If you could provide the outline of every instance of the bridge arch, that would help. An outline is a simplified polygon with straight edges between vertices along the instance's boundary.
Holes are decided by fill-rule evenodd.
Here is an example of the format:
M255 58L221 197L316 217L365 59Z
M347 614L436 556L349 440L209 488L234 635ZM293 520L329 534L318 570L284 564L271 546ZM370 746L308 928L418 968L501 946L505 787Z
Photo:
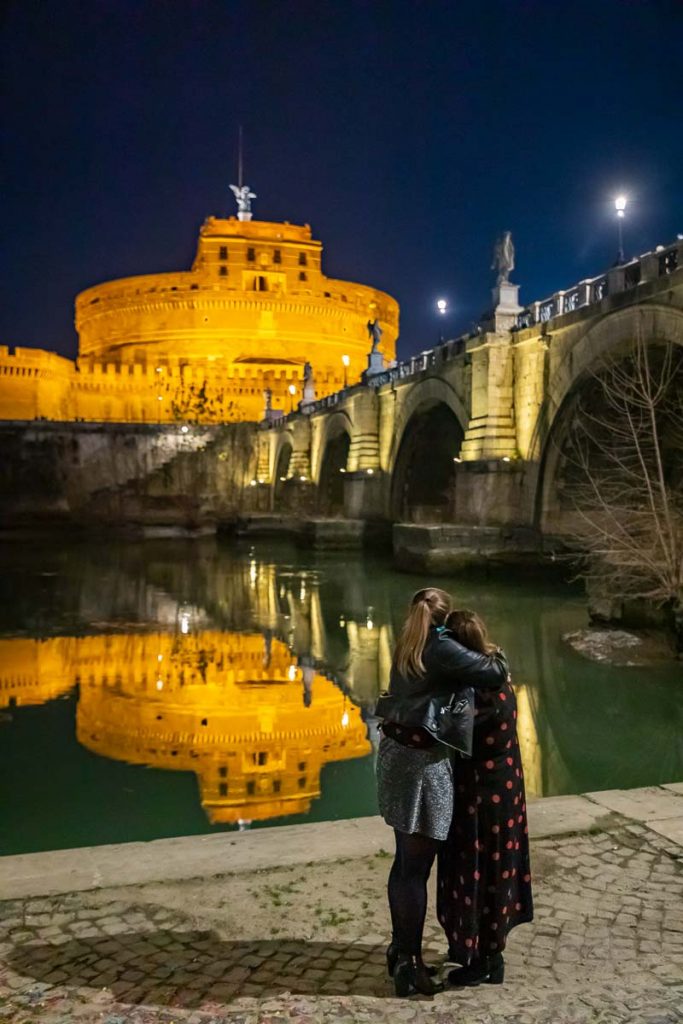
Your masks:
M320 511L326 515L342 515L344 510L344 474L346 470L353 426L349 417L345 412L338 411L331 416L326 424L320 445L317 471L314 476L318 483L318 502Z
M273 490L273 499L276 509L283 498L285 483L290 474L290 468L294 444L293 436L290 431L285 431L278 439L278 443L274 454L272 474Z
M536 524L543 534L563 535L582 528L569 499L576 472L568 456L567 447L580 402L591 402L591 388L596 389L595 373L604 359L626 358L636 338L640 336L653 352L664 345L673 344L683 347L683 312L663 307L643 307L621 311L606 317L588 331L564 359L549 382L546 404L539 419L535 440L535 451L540 453L540 466L534 511ZM676 385L683 389L683 379Z
M389 466L391 475L390 514L393 520L404 521L440 522L451 519L454 507L455 459L459 454L467 424L467 417L463 406L453 389L444 381L436 378L430 378L415 385L403 401L398 412Z
M683 344L683 311L657 305L649 306L634 306L607 315L590 327L580 339L567 348L555 367L551 366L545 398L538 417L530 446L529 459L541 459L555 419L568 395L597 368L603 359L628 351L639 332L645 343L668 343Z

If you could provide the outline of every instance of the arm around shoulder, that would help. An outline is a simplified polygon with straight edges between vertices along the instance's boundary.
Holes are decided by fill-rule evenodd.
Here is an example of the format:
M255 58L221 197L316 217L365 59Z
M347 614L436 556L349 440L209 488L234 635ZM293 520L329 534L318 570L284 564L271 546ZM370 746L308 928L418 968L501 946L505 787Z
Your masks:
M471 650L450 637L440 637L436 643L435 659L441 672L455 675L460 684L482 688L494 688L502 685L507 680L509 671L504 653L500 650L488 656Z

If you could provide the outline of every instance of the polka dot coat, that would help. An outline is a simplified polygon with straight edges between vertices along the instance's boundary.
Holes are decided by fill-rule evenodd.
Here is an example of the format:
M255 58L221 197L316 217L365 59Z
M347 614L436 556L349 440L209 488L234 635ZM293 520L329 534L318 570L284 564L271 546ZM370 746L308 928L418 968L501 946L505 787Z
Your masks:
M466 965L479 957L502 951L508 934L516 925L531 921L533 915L527 818L522 764L516 730L517 711L514 691L508 682L499 690L476 690L476 710L473 753L471 760L457 759L455 765L455 798L453 819L449 835L439 854L437 912L447 937L453 961Z

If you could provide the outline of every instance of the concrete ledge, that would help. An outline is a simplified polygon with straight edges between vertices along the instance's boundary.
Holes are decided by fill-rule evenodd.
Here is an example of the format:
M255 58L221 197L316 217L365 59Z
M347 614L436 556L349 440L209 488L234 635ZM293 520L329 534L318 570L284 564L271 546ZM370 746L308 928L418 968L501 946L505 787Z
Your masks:
M589 793L585 796L593 803L606 809L643 823L665 819L683 817L683 793L672 792L670 787L645 787L629 790L611 790Z
M546 838L588 831L601 826L610 813L582 796L558 796L529 801L528 806L529 831L532 839Z
M111 887L265 870L284 866L370 856L381 851L393 851L393 835L380 817L371 817L293 826L271 827L243 833L223 833L21 855L0 857L0 900L4 900ZM641 822L683 846L683 783L628 791L609 791L581 796L561 796L530 801L528 806L530 834L535 839L574 834L604 827L614 811Z
M612 811L639 822L658 834L683 847L683 783L675 783L660 787L646 787L629 790L612 790L587 794L588 799L596 805Z

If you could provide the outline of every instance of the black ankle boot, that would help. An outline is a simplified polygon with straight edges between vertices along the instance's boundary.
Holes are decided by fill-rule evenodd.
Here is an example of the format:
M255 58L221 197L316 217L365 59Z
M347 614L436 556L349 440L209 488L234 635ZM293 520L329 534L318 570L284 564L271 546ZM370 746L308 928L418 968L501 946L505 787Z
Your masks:
M393 938L386 951L387 971L390 978L393 978L394 972L399 956L399 949L394 939ZM424 965L427 972L430 977L437 975L437 967L430 965Z
M494 984L501 984L504 980L505 965L502 953L479 958L468 966L450 971L448 975L448 984L455 987L476 986L483 983Z
M400 955L394 967L393 976L396 995L400 997L406 997L418 994L432 996L444 989L443 984L433 981L428 969L424 963L413 956Z

